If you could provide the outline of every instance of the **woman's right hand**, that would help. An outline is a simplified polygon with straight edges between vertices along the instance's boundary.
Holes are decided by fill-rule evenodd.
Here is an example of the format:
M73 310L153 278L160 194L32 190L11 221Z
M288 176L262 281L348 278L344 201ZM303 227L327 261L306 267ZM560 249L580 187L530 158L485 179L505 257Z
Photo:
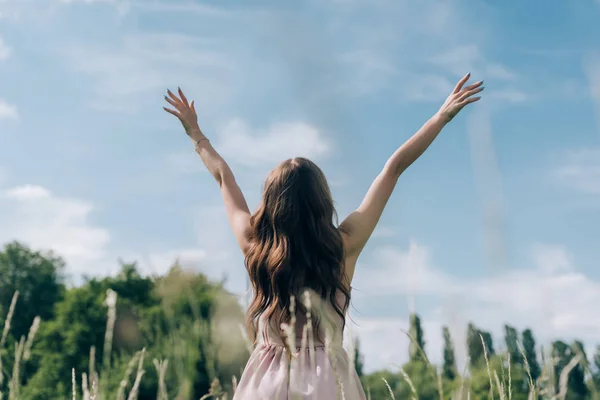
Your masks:
M178 118L183 126L187 134L192 140L197 141L205 138L198 125L196 112L193 100L190 104L180 88L178 88L179 97L174 94L169 90L167 90L168 96L164 96L166 101L176 109L174 110L163 106L164 110Z
M477 101L482 98L479 96L473 97L474 95L483 91L484 87L482 85L484 81L480 81L463 88L463 87L470 77L472 75L469 73L458 82L454 90L446 100L438 112L438 114L443 120L446 123L450 122L466 105Z

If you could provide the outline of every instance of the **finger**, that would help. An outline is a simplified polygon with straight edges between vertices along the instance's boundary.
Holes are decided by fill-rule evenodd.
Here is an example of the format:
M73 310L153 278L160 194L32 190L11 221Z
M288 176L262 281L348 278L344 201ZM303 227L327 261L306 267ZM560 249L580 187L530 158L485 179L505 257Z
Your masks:
M191 109L193 110L194 114L196 114L195 105L194 101L193 99L190 105Z
M457 84L453 92L454 93L458 93L462 88L466 82L467 82L471 75L471 73L469 73L463 77Z
M178 92L181 99L184 105L189 107L189 104L187 99L182 90L178 87Z
M479 87L479 88L468 90L461 94L459 98L458 97L459 102L472 96L475 94L479 93L484 90L484 87Z
M478 82L477 82L466 87L462 90L471 90L481 86L482 85L484 81L483 80Z
M180 118L180 116L178 112L174 110L170 109L166 107L163 107L164 110L169 113L177 117L178 118Z
M167 90L167 92L169 96L174 102L179 104L183 104L179 98L169 90Z
M165 100L174 107L178 110L179 110L180 104L179 104L175 101L166 96L164 96Z
M458 104L461 108L469 104L479 101L481 98L481 96L476 96L478 97L474 97L468 98L458 103Z

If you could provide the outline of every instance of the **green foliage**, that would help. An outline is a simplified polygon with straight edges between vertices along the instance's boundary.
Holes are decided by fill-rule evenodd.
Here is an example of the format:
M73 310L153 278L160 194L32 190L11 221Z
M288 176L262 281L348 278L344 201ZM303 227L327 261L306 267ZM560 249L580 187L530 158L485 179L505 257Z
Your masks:
M498 393L502 390L507 394L510 386L513 400L524 400L528 399L528 389L526 381L526 374L522 366L518 363L511 363L509 373L509 366L507 362L508 357L492 356L489 360L489 375L487 365L473 370L471 374L471 380L469 384L471 392L471 398L486 400L493 398L501 398ZM490 391L492 383L494 390L494 395L490 397ZM503 389L498 390L498 381ZM491 375L491 383L490 383L490 373ZM498 375L498 380L495 379Z
M451 336L449 328L444 325L443 330L444 345L443 354L443 377L448 380L452 381L458 376L457 370L455 354L454 345Z
M20 292L10 332L12 337L1 350L3 376L7 378L0 382L0 394L8 393L17 339L28 334L29 326L36 315L44 316L35 340L30 359L20 363L19 388L21 399L36 399L65 398L71 394L71 372L75 369L78 388L83 384L83 372L88 375L85 382L90 388L95 380L102 390L98 399L114 399L122 384L128 393L134 383L141 349L145 348L142 369L144 374L138 389L138 399L157 399L158 373L155 366L160 360L168 360L165 376L167 398L197 399L208 392L214 379L220 379L225 390L231 390L231 375L239 375L249 355L239 329L243 321L243 312L235 297L226 292L220 283L212 283L203 275L184 271L176 265L165 276L154 278L140 276L134 263L122 265L120 273L114 277L86 279L81 286L66 289L60 277L64 262L52 255L32 251L17 243L10 243L0 255L0 316L5 320L15 288ZM107 291L113 291L117 294L115 326L107 327ZM104 343L111 343L109 358L103 359ZM133 371L124 379L128 365ZM94 379L94 370L100 379Z
M541 370L540 365L537 358L536 347L536 343L532 331L529 329L525 329L522 334L522 346L525 357L529 366L531 376L534 381L537 381L541 374ZM524 358L521 355L520 359Z
M165 399L197 399L208 393L231 393L233 376L239 376L249 354L239 329L244 320L243 312L236 298L224 290L222 284L211 282L203 275L184 271L176 264L165 276L151 278L140 275L135 264L122 264L120 273L114 277L87 279L77 287L65 287L62 276L64 262L53 254L33 251L18 243L9 243L0 253L0 318L7 319L15 290L20 291L6 340L0 344L0 394L2 398L32 400L71 397L71 373L75 368L79 394L84 383L90 388L93 384L102 390L97 399L125 399L135 385L138 399ZM395 399L459 399L458 393L462 390L462 398L485 399L528 399L529 386L528 367L538 395L546 390L544 399L558 393L561 372L571 369L566 381L566 400L598 399L595 388L600 386L600 346L589 362L582 342L576 341L569 345L562 341L554 341L543 371L537 357L535 340L530 329L523 331L519 350L517 330L509 325L504 326L506 353L496 354L491 334L469 323L466 342L470 363L467 377L458 375L454 345L448 327L443 328L443 364L439 370L428 363L424 350L424 334L420 317L414 313L410 317L409 361L397 369L364 374L360 343L356 339L354 360L356 371L372 399L391 398L390 389ZM36 325L29 330L37 315L42 320L33 343L27 336L33 337ZM113 307L107 305L107 295L114 292L117 300ZM576 365L573 357L581 357Z
M485 353L487 352L488 356L491 356L495 354L492 337L490 333L481 330L477 328L471 323L469 323L467 331L467 349L471 368L480 368L485 362Z
M510 359L512 363L522 363L523 359L518 346L518 333L517 329L509 325L504 325L506 351L510 355Z
M364 360L363 355L360 350L360 342L358 338L356 338L354 342L354 366L358 376L361 377L364 375L363 370L364 364Z
M14 241L4 246L0 253L0 318L4 320L14 293L20 291L19 300L16 305L15 314L19 318L14 318L11 325L10 335L18 341L22 335L26 336L35 317L39 316L43 321L51 320L54 316L54 306L62 298L64 291L62 276L64 261L50 252L44 253L31 250L27 247Z
M423 329L422 329L420 317L414 313L410 315L410 324L409 333L410 337L409 352L409 359L414 362L421 361L425 361L425 346Z

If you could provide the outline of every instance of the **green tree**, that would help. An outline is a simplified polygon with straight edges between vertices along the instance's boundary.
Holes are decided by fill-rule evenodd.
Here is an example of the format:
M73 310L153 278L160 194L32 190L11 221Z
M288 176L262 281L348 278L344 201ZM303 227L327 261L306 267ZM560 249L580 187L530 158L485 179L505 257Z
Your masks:
M386 370L378 371L364 376L361 380L365 391L370 398L375 399L390 399L390 392L386 385L385 381L388 383L395 397L399 399L398 394L403 381L399 374Z
M10 332L17 341L23 336L27 336L30 327L35 317L39 316L43 321L51 320L54 316L54 306L62 297L64 290L62 273L64 268L64 261L50 252L42 252L34 251L16 241L5 245L0 254L0 319L4 320L15 291L19 290L19 297L16 306Z
M522 345L524 354L530 369L530 373L532 378L535 383L539 377L541 373L540 365L537 358L536 347L536 343L531 329L527 329L522 332Z
M467 347L471 368L477 368L485 362L485 352L490 357L496 353L493 344L493 340L491 334L488 332L480 330L471 323L469 323L467 331Z
M600 345L596 346L596 351L594 355L593 361L594 371L594 375L593 377L596 388L600 388Z
M110 365L116 359L127 356L131 350L140 348L143 341L139 327L139 320L144 314L144 308L152 304L159 304L159 300L153 297L153 285L151 279L141 277L137 272L134 265L123 265L121 274L115 278L91 279L81 286L68 290L62 301L56 305L56 318L42 325L39 332L33 354L34 374L30 382L25 389L27 397L33 399L44 399L67 395L71 389L70 380L65 380L64 376L70 376L72 367L80 374L89 370L90 362L89 357L91 348L96 348L96 361L92 366L97 371L101 371L104 360L102 359L104 340L107 322L107 308L105 303L108 289L114 290L118 294L117 307L117 317L114 329L112 359L107 361ZM104 369L102 378L110 379L109 371Z
M437 372L434 367L428 364L424 361L419 360L417 361L410 361L403 366L403 370L409 378L416 391L418 400L439 400L439 395L437 383ZM411 387L404 378L396 388L395 394L397 399L411 399L414 395ZM386 399L390 397L388 396L380 398Z
M354 347L354 359L355 369L359 378L363 376L364 374L364 359L363 355L360 350L360 342L358 336L355 340Z
M420 317L416 314L412 313L410 316L410 324L409 333L411 337L409 345L409 357L411 361L424 361L425 348L424 333L422 328L421 323Z
M510 356L511 364L518 364L522 363L523 359L518 346L518 331L513 327L509 325L504 325L505 337L505 343L507 352Z
M505 398L498 393L498 388L494 378L494 393L490 397L490 379L486 364L481 364L477 367L471 369L471 382L470 386L471 392L471 398L484 400L497 399ZM528 400L528 394L527 386L525 382L525 372L521 365L516 364L511 366L510 375L510 385L512 389L511 396L504 396L515 400ZM492 374L496 373L507 392L509 387L508 378L508 371L504 363L505 360L502 357L494 355L489 358L490 370Z
M569 377L569 389L567 397L571 400L582 400L587 398L590 392L586 383L586 369L588 366L588 361L584 346L581 341L576 340L571 345L571 351L572 357L580 356L580 361L572 370Z
M444 325L443 330L444 345L443 356L443 377L451 381L457 377L457 371L455 353L454 345L451 336L449 328Z
M479 333L483 339L483 342L485 346L485 350L489 356L487 357L492 356L496 354L493 342L493 339L490 332L484 331L479 331Z
M555 393L558 393L560 388L559 389L560 376L564 369L572 358L572 354L570 346L564 342L560 340L553 342L551 346L551 355L554 365L553 376L553 380L555 383Z

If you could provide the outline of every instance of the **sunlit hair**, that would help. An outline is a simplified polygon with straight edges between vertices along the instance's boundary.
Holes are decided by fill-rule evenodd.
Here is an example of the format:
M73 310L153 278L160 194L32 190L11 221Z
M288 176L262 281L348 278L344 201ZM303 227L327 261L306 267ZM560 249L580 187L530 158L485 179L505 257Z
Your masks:
M329 302L345 324L345 311L349 303L350 289L343 272L344 252L342 237L335 225L337 218L330 190L324 174L316 164L305 158L294 158L285 161L272 171L266 181L260 207L251 218L251 243L245 261L253 288L254 295L247 313L247 323L252 340L256 342L259 316L275 323L277 327L290 322L291 316L289 308L291 295L301 300L302 291L309 288ZM343 293L345 301L343 305L338 304L335 296ZM314 321L317 334L319 321L317 316ZM302 305L297 301L297 308L303 310Z

